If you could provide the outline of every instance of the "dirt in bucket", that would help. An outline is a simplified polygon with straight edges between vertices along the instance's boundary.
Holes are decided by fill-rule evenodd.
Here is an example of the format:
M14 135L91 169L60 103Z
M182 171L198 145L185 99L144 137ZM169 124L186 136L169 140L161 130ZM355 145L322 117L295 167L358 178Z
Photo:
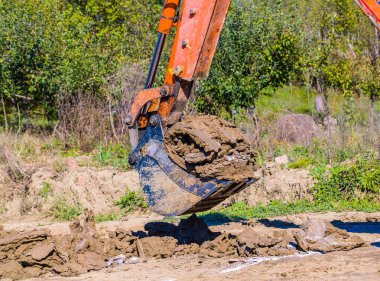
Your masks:
M166 148L171 159L182 168L201 178L215 178L221 180L228 180L239 181L252 178L255 170L255 154L243 133L234 125L216 116L188 116L182 121L171 127L166 134Z

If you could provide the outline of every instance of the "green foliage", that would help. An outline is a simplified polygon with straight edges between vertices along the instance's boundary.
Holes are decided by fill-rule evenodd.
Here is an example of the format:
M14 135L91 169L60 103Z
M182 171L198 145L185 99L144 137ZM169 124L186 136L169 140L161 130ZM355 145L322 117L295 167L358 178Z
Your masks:
M133 191L127 191L127 193L121 197L118 201L115 202L116 205L125 210L126 213L140 209L144 209L148 208L148 206L145 201L141 194L138 193Z
M200 82L194 104L198 111L218 114L229 119L234 111L243 112L246 107L256 106L258 112L270 106L277 110L282 103L286 104L285 110L300 113L312 113L313 91L298 91L289 86L281 93L276 92L277 88L290 83L305 86L327 96L327 88L336 88L346 101L343 114L346 123L356 123L366 121L362 116L356 114L354 96L359 93L376 99L380 92L380 61L377 52L379 37L373 26L352 0L301 1L233 0L208 81ZM120 93L126 90L109 86L111 77L119 76L121 69L139 62L147 68L154 46L157 24L160 16L162 1L152 0L112 0L108 1L94 0L36 0L14 1L0 0L0 97L4 98L7 116L0 114L0 125L5 124L5 118L11 126L32 129L54 129L57 120L65 118L57 114L57 104L70 97L79 94L96 96L102 101L108 101L109 96L116 100L120 100ZM159 77L163 77L170 49L169 45L160 68ZM299 99L303 101L297 105L294 101Z
M288 164L288 168L293 169L304 169L310 166L312 159L308 158L302 158Z
M202 213L200 217L205 219L206 221L225 220L239 220L243 219L246 220L254 218L261 219L284 215L289 215L303 213L335 211L352 211L375 212L380 211L380 203L373 202L364 200L348 201L329 202L325 201L321 202L318 201L312 202L302 200L292 203L285 203L277 201L270 202L268 205L260 205L252 207L248 207L244 202L238 202L231 206L221 210Z
M48 198L50 194L51 194L53 190L51 184L47 182L43 182L42 184L42 188L40 190L40 194L44 199Z
M287 112L291 112L297 114L311 114L315 113L314 106L314 100L315 94L312 92L308 95L306 88L303 88L291 86L287 86L280 88L272 93L267 93L259 96L255 104L256 110L258 117L264 118L267 120L275 120L278 115L283 114Z
M150 0L137 1L135 0L107 1L94 0L88 1L39 0L12 1L0 0L0 93L4 96L6 103L10 104L15 101L23 113L33 113L35 118L46 116L50 119L56 119L56 103L59 98L80 92L91 94L100 93L107 77L115 72L122 66L126 64L149 58L154 44L156 23L160 14L160 5ZM20 99L17 95L26 97Z
M94 160L98 163L103 166L111 166L115 168L124 170L128 170L131 168L128 162L128 157L131 149L130 146L125 146L122 144L110 144L112 145L104 146L100 146L99 151L98 153L94 155Z
M224 110L231 113L233 109L245 108L254 105L255 100L261 92L276 88L289 81L290 77L297 71L298 67L300 49L298 47L297 36L292 24L294 20L290 18L284 9L285 4L281 1L249 1L233 1L216 55L209 79L201 84L195 105L200 110L215 113L219 113Z
M112 213L110 214L100 214L95 216L95 221L98 223L110 221L116 221L120 219L121 217L121 215L119 214Z
M326 170L322 169L313 172L318 182L315 186L315 199L319 201L338 201L343 200L347 201L364 200L370 201L373 200L379 200L380 196L380 162L377 156L371 154L359 156L357 159L350 162L337 164Z
M58 198L52 208L52 211L53 215L57 220L62 221L70 221L75 219L80 215L82 214L83 209L82 205L78 202L73 203L75 204L70 204L63 198Z

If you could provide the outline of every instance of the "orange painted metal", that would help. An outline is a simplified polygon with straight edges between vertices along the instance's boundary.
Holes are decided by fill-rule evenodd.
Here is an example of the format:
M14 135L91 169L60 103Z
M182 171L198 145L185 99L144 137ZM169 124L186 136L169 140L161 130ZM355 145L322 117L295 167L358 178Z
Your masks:
M166 0L162 13L162 14L158 29L159 32L164 34L169 35L174 24L174 20L179 4L180 0Z
M207 34L198 60L196 68L194 72L194 78L199 79L206 79L208 76L217 46L226 18L231 1L222 0L217 1Z
M160 92L161 88L159 87L160 88L156 88L146 89L141 91L134 97L133 102L129 110L129 115L131 119L132 124L134 124L139 116L142 108L149 102L154 101L152 105L152 107L156 106L156 110L157 112L159 106L157 103L159 99L161 96ZM149 108L150 112L151 108Z
M219 40L220 33L222 29L231 0L189 0L183 2L180 21L178 23L178 28L173 47L165 82L173 85L176 74L174 76L176 68L183 67L183 72L179 75L183 80L191 81L198 77L194 74L207 73L207 68L209 69L214 55L216 46ZM204 48L209 50L208 55L207 63L201 65L203 70L197 71L198 61L206 61L207 52L201 52ZM199 78L206 78L202 76Z
M207 77L215 52L231 1L232 0L185 0L182 4L179 23L178 21L177 31L173 46L165 81L166 84L174 85L177 78L182 78L181 87L177 97L161 100L160 108L158 112L166 122L173 110L173 108L177 101L184 105L190 95L191 88L188 83L198 78L203 79Z
M356 3L371 20L377 27L379 30L380 28L380 1L374 0L355 0Z
M142 109L149 103L149 107L147 111L151 113L156 112L162 116L165 124L172 123L169 119L171 115L177 115L184 107L190 95L192 83L195 79L206 79L208 75L219 39L225 20L231 0L166 0L159 26L159 32L165 34L169 34L173 26L177 26L177 30L165 80L165 85L172 87L179 78L180 84L179 91L176 96L166 97L162 97L159 92L159 88L145 90L139 93L131 107L130 113L134 123L139 116ZM354 0L376 25L380 29L380 0ZM182 1L180 16L177 23L174 20L179 6ZM139 118L144 121L139 126L146 124L146 118Z

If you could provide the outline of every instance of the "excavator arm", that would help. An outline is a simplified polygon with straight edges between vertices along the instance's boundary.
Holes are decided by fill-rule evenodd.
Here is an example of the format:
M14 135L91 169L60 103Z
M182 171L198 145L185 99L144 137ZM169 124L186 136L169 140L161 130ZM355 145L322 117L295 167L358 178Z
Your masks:
M194 81L198 79L205 79L208 75L214 55L230 4L231 0L167 0L164 6L158 30L159 34L144 90L138 93L131 106L126 122L130 129L130 139L134 149L131 153L129 159L130 164L139 172L143 193L148 204L153 211L166 216L172 216L198 212L210 209L254 182L254 179L248 179L238 182L226 180L199 178L180 167L170 159L164 146L164 137L166 128L180 120L184 109L190 96ZM163 87L152 88L158 65L166 39L173 27L177 29Z
M198 178L180 167L170 159L164 145L166 128L176 123L181 119L183 111L190 96L194 81L207 78L230 4L231 0L166 0L158 29L159 33L144 90L136 95L129 109L129 114L126 120L130 133L130 139L133 149L129 157L129 162L139 174L144 196L153 211L166 216L172 216L193 213L208 210L215 206L230 196L240 191L253 183L256 179L250 178L240 181L221 180L205 178ZM152 88L167 36L171 33L173 28L177 29L166 74L164 85L157 88ZM372 0L355 0L359 6L380 29L380 1Z
M375 25L379 30L380 28L380 1L376 0L355 0L356 3L370 19Z
M180 0L168 0L165 4L158 29L159 34L144 90L135 97L127 118L127 122L129 126L135 126L137 121L137 127L141 129L146 128L150 113L157 113L162 119L164 126L175 123L178 119L190 95L192 85L194 80L207 78L215 51L231 0L184 0L180 6ZM167 35L169 35L174 25L177 30L166 75L164 86L156 88L151 88L154 81L158 65Z

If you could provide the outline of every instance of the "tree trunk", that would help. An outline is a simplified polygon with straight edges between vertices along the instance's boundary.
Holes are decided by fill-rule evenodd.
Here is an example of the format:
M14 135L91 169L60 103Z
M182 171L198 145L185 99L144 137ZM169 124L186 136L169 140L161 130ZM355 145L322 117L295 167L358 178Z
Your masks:
M2 92L1 95L2 106L4 117L4 122L5 132L8 132L9 128L7 116L7 112L6 111L4 97Z
M327 92L325 90L324 95L325 107L327 123L327 127L328 133L327 137L328 155L328 163L331 164L332 164L332 141L331 122L331 114L329 105Z

